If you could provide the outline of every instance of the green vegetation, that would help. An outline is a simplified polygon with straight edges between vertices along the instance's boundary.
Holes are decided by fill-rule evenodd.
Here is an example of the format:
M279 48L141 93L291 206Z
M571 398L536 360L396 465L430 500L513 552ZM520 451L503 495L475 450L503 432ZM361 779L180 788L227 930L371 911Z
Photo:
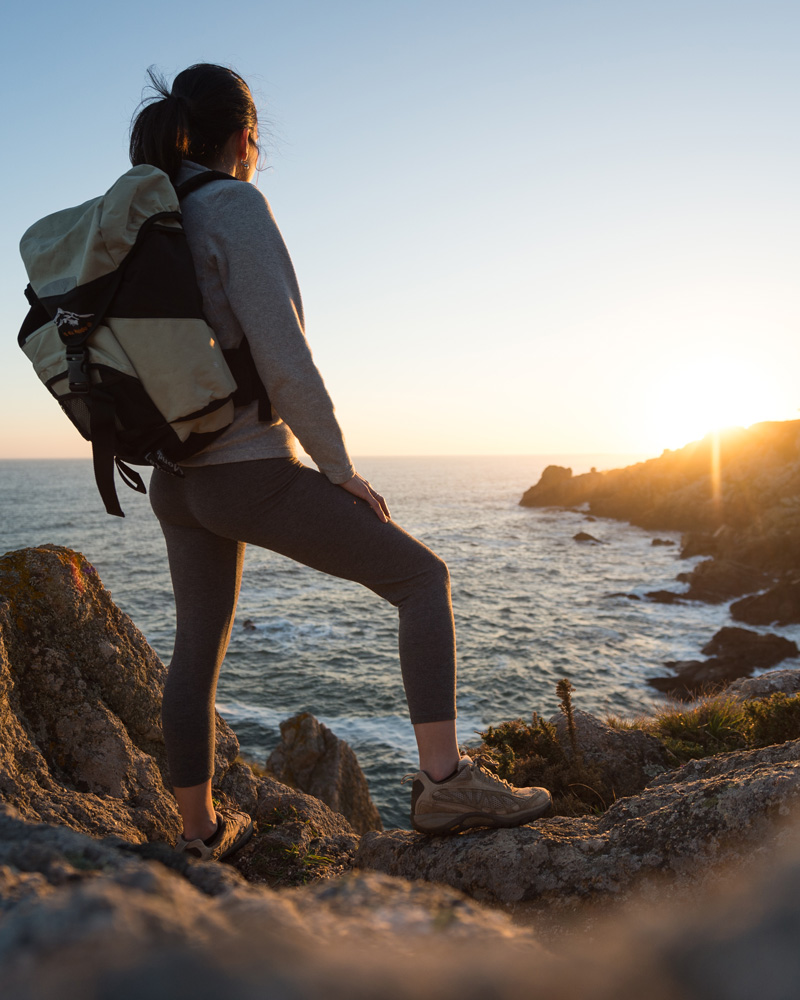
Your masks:
M664 710L649 720L642 720L635 726L659 738L679 765L691 760L743 749L754 749L800 738L800 695L788 696L781 692L762 699L742 702L722 695L704 701L692 708L677 710Z
M546 787L553 797L553 813L572 816L605 811L614 799L613 793L600 768L585 763L578 749L572 706L572 685L564 678L556 687L564 717L570 752L566 751L559 739L557 727L534 713L530 725L519 719L509 721L480 733L482 744L469 753L488 769L515 785L523 787L532 785Z
M518 786L538 785L549 789L553 797L553 812L557 815L577 815L602 812L612 804L615 796L599 764L585 762L579 749L572 704L573 686L564 678L556 686L564 721L560 726L543 720L534 712L529 724L518 718L479 733L482 743L469 752L492 772ZM666 709L651 717L627 721L611 716L602 721L613 728L645 731L662 742L675 768L691 760L744 749L753 749L800 738L800 695L789 696L777 693L761 700L741 701L722 695L707 699L689 708Z

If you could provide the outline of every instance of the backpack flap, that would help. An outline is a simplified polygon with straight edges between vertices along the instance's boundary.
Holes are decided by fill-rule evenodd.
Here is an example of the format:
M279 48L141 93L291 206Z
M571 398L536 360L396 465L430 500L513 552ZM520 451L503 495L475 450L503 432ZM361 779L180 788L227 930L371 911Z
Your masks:
M166 174L148 165L132 168L102 197L48 217L29 228L21 242L21 251L31 283L25 294L32 306L17 339L40 377L84 438L91 441L96 482L108 512L123 517L114 486L114 463L127 484L144 493L142 477L119 461L154 465L181 476L177 462L205 446L233 420L235 383L214 335L205 321L190 254L180 222L177 195Z

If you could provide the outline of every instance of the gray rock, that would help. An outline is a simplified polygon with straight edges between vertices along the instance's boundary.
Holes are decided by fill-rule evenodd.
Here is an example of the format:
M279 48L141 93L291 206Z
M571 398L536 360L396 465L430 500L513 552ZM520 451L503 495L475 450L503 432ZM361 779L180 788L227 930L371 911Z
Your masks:
M0 560L0 797L29 821L60 824L95 837L114 836L135 844L174 843L182 827L170 786L160 720L162 690L167 671L134 624L114 604L93 567L78 553L54 545L9 553ZM232 861L252 878L265 879L278 870L281 879L308 878L324 866L309 867L308 856L326 858L324 870L347 868L358 840L346 820L316 799L267 778L259 778L238 758L239 744L234 733L217 713L213 792L220 804L244 810L258 821L254 838Z
M764 698L779 692L791 696L800 692L800 668L772 670L757 677L736 680L726 688L725 694L746 700Z
M281 892L243 882L227 865L197 864L182 859L174 870L114 837L99 841L63 827L27 823L6 806L0 816L0 970L4 999L109 998L233 995L238 997L335 996L368 996L356 985L378 957L436 943L436 951L463 941L509 945L533 955L545 955L530 931L516 927L506 915L488 909L447 887L408 882L373 873L355 873L314 886ZM366 977L371 990L383 995L383 975ZM386 988L390 996L395 973L386 969ZM343 948L349 961L338 961Z
M686 603L687 599L686 594L661 589L654 591L646 592L644 596L649 600L656 603L669 604L679 604Z
M357 833L383 829L379 813L371 798L366 778L352 749L309 713L301 713L281 723L281 741L266 762L267 770L282 782L321 799L333 810L343 815Z
M178 996L248 1000L373 1000L475 1000L488 996L502 1000L538 995L558 1000L751 1000L793 1000L800 977L800 849L795 832L777 830L760 862L744 861L723 881L676 893L674 885L656 886L656 896L595 916L588 934L582 925L560 934L555 954L542 949L531 932L441 886L405 882L367 872L304 889L279 892L244 885L211 899L154 863L139 861L122 870L76 872L77 879L53 887L50 896L30 897L0 924L0 968L4 1000L168 1000Z
M768 816L796 814L800 802L800 740L774 747L734 753L691 763L655 778L640 794L618 800L602 817L551 818L521 828L470 832L451 838L436 838L399 830L363 836L355 860L359 867L451 885L478 899L505 902L533 900L553 906L570 906L582 898L615 896L649 877L686 883L705 869L729 863L755 850L768 850L771 832Z
M595 767L614 796L618 798L634 794L642 789L657 775L668 769L667 753L659 740L640 730L615 729L587 713L574 709L573 715L577 748L585 763ZM567 721L563 713L559 711L549 721L555 725L560 743L567 753L571 753Z
M160 726L160 708L165 669L129 618L116 608L94 569L82 556L67 549L47 546L10 553L0 560L0 590L4 598L0 611L0 800L13 804L25 818L65 824L77 830L101 836L112 832L135 842L173 838L181 831L174 802L165 785L166 761Z

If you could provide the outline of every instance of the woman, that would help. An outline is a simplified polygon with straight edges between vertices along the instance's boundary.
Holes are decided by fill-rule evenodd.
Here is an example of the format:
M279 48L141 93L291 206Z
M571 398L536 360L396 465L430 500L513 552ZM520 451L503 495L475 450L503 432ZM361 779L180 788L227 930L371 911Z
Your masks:
M447 567L438 557L392 522L386 502L353 467L329 397L305 341L301 299L291 261L266 200L251 182L259 155L257 114L248 86L235 72L217 65L198 64L177 75L171 89L150 73L158 97L141 109L132 126L130 150L132 164L150 164L165 170L177 186L209 169L231 175L239 184L220 178L193 191L181 201L184 223L208 320L225 350L247 342L256 372L272 402L268 420L256 401L237 408L234 422L211 445L183 464L184 479L153 471L150 499L166 540L177 609L176 642L164 693L162 720L171 780L184 827L177 849L202 860L225 858L243 845L252 833L250 817L232 810L214 810L211 794L214 753L214 697L219 670L227 647L237 601L245 543L257 544L330 574L362 583L398 608L401 670L421 763L412 788L412 823L417 830L444 833L474 825L508 826L526 822L548 809L550 797L543 789L515 789L458 754L455 721L455 641ZM297 439L321 471L302 466L294 455Z

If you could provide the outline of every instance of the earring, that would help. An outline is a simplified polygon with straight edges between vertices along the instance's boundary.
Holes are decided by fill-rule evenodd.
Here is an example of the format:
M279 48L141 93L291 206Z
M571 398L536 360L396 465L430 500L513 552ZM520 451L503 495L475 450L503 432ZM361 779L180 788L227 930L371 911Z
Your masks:
M240 161L241 163L241 165L249 165L248 160L246 159L244 159Z

